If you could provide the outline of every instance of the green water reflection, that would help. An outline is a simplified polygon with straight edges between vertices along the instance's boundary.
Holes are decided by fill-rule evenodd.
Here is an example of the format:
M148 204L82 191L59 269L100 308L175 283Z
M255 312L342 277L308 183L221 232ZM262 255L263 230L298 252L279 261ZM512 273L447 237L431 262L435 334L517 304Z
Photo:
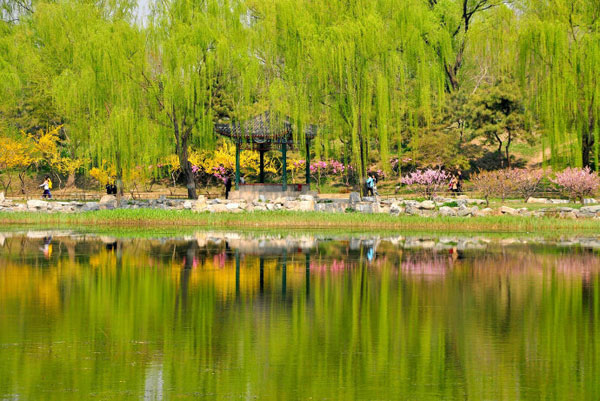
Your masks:
M186 238L129 239L53 233L23 235L14 233L0 240L0 399L51 400L310 399L523 400L591 400L600 397L600 255L594 248L570 243L523 243L511 240L415 238L375 239L370 238L318 239L311 236L251 239L237 234L201 234Z

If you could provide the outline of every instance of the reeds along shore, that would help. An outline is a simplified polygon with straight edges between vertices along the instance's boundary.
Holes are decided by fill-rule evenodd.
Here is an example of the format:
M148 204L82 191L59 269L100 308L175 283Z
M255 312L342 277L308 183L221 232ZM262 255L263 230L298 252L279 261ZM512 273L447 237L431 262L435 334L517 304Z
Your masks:
M551 217L528 217L501 215L472 218L466 217L452 217L392 216L385 214L372 214L277 211L242 213L197 213L186 210L166 210L138 209L130 210L116 209L77 213L0 212L0 225L58 225L144 227L197 226L248 229L342 229L365 230L432 230L450 232L542 232L550 230L555 231L598 231L600 227L600 220L592 219L563 219Z

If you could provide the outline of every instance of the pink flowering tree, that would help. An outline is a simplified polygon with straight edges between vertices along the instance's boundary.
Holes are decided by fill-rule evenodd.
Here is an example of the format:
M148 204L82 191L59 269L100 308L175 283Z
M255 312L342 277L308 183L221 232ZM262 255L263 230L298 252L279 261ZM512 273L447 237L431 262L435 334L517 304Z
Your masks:
M479 193L486 200L486 206L489 206L489 198L496 196L502 198L502 202L512 189L512 184L507 170L498 170L494 171L483 171L471 177L471 182L475 191Z
M328 161L320 160L313 161L310 165L309 169L312 180L319 187L328 180L333 178L338 179L342 179L345 185L349 185L348 178L354 171L351 165L345 165L341 162L337 160L332 159ZM298 160L293 163L292 173L299 172L305 168L306 160Z
M514 170L509 170L508 179L512 181L514 191L519 194L522 198L526 200L537 192L543 179L545 178L547 174L546 170L540 169L512 169Z
M325 161L315 161L310 164L310 171L311 175L319 188L320 188L323 182L322 179L327 175L328 171L329 164Z
M443 170L439 170L427 169L426 171L418 170L402 177L401 182L406 185L414 187L417 191L421 193L429 199L432 199L435 194L446 187L451 176Z
M570 200L576 201L578 198L582 204L584 201L584 197L594 195L600 187L600 178L596 173L591 171L588 166L584 168L567 168L561 172L556 174L556 178L550 180L558 186L562 193L569 197Z

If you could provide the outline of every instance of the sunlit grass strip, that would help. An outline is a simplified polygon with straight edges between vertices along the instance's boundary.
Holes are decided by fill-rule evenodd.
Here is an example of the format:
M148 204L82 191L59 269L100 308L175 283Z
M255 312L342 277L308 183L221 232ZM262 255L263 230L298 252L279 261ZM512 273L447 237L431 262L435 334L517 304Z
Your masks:
M589 219L574 220L545 217L494 216L472 218L448 217L392 216L385 214L363 214L355 213L343 214L316 212L275 211L244 213L196 213L189 211L142 209L129 210L118 209L70 214L64 213L12 212L0 212L0 224L23 224L48 225L53 224L87 226L113 226L132 227L136 226L159 227L190 226L230 228L239 229L247 228L258 229L342 229L365 230L438 230L448 232L486 231L505 232L541 232L549 230L571 231L576 230L600 230L600 221Z

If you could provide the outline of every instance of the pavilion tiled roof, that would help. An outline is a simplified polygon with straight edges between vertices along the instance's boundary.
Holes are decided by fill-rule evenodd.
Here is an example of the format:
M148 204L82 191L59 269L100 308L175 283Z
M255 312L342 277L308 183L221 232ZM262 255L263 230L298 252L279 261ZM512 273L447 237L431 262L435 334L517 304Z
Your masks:
M287 118L280 118L274 113L268 111L264 113L242 122L235 122L231 124L215 124L215 132L223 136L228 137L241 144L252 144L256 145L265 144L278 144L282 143L293 144L293 134L292 125ZM316 131L316 126L310 124L305 131L305 138L310 139L314 138Z

